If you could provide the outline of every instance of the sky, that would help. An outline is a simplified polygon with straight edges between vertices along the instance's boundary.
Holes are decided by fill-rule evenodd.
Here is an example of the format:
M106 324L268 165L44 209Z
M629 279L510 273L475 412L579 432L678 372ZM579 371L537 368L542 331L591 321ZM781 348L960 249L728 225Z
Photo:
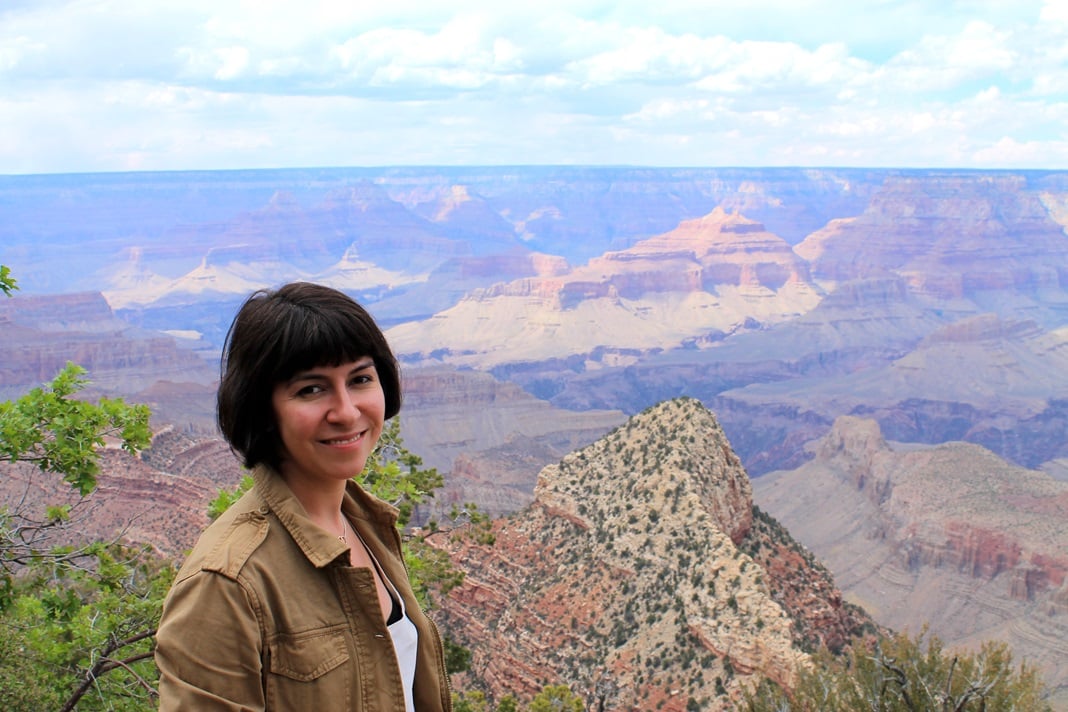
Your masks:
M545 0L517 3L469 0L0 0L0 174L345 166L454 165L838 166L1068 169L1068 0L615 0Z

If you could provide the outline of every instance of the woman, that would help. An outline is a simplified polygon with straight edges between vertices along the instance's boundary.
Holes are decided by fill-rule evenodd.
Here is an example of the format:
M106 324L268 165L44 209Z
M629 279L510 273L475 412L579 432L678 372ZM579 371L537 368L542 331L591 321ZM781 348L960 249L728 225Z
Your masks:
M451 709L442 645L435 627L422 613L407 580L396 526L396 510L363 491L351 478L361 472L379 437L385 420L399 412L401 397L397 364L381 331L363 308L341 292L314 284L296 283L252 295L240 309L227 336L218 395L218 423L226 439L251 470L256 485L206 530L181 569L166 600L157 639L161 710L314 710L434 711Z

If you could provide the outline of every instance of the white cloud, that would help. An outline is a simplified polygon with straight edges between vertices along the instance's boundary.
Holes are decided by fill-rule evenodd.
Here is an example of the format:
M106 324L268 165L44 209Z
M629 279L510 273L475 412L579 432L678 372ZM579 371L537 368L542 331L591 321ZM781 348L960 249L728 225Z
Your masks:
M516 47L509 40L489 35L481 18L465 17L448 22L439 32L431 34L412 29L381 28L360 34L331 49L331 55L349 78L377 87L412 84L434 89L448 87L473 90L517 69L520 64Z
M708 119L713 117L709 110L713 102L707 99L699 99L683 100L658 98L644 104L638 112L624 116L626 121L655 122L673 118L678 116L693 115Z
M724 63L731 42L723 37L700 38L690 34L675 36L669 35L659 28L631 28L619 31L612 48L572 62L567 66L567 72L573 75L579 83L587 85L610 84L622 81L656 82L669 79L675 82L696 79Z
M19 36L8 39L0 45L0 73L17 67L27 56L46 50L46 46L41 42L32 40L27 37Z
M995 75L1010 70L1018 61L1016 54L1008 46L1009 33L998 30L984 22L969 22L960 34L949 36L924 36L916 46L899 53L886 65L885 76L888 84L900 90L925 91L939 91L952 89L963 82L981 77Z
M244 47L224 47L212 51L217 64L213 74L214 78L221 80L227 80L236 78L242 75L249 65L249 50Z
M1034 93L1041 96L1048 96L1054 98L1058 98L1063 101L1065 96L1068 96L1068 71L1061 71L1057 72L1048 72L1033 76L1032 87Z
M700 89L716 92L737 93L753 93L763 90L792 93L804 93L813 88L837 89L852 82L857 75L867 71L867 63L849 56L844 44L822 45L812 52L789 42L743 42L732 45L729 62L725 62L719 70L701 79L697 85Z
M996 167L1043 167L1049 165L1051 158L1060 165L1068 165L1068 141L1063 140L1053 141L1027 141L1021 142L1011 137L1005 136L993 144L976 150L973 155L974 164L979 166Z
M1068 2L1021 0L1013 3L813 0L754 0L750 3L616 0L551 0L507 8L487 0L359 2L345 0L159 0L40 0L0 9L0 172L390 163L612 163L769 165L812 162L857 165L990 165L1015 159L1033 166L1047 144L1046 165L1059 165L1068 110Z
M1068 5L1062 0L1045 0L1039 16L1041 22L1046 23L1057 23L1068 26Z

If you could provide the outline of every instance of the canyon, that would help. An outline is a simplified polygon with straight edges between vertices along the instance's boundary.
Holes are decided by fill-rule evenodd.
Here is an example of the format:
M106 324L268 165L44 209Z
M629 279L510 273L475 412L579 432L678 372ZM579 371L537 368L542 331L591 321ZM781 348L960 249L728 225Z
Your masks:
M446 487L420 517L435 516L454 504L473 501L495 518L499 539L528 551L540 525L582 540L591 531L549 485L580 454L655 404L699 402L715 414L716 426L753 482L756 502L829 566L847 596L890 627L931 626L950 643L973 645L985 636L1005 639L1042 666L1063 695L1063 560L1045 542L1060 542L1066 527L1060 487L1068 469L1068 172L1039 171L569 167L407 168L0 177L0 263L10 266L22 289L0 303L0 398L12 398L45 381L69 360L86 366L91 382L85 396L118 395L152 407L154 447L135 463L108 451L98 510L104 532L121 530L120 518L156 500L174 523L144 513L129 533L174 556L205 520L203 497L239 478L240 470L214 431L214 390L221 346L232 314L250 291L297 278L337 285L369 306L401 358L406 397L400 420L406 445L445 475ZM528 571L502 568L462 609L482 595L506 621L523 614L504 605ZM36 491L32 471L14 468L3 498ZM449 551L480 577L475 558L513 557L458 545ZM981 505L953 498L971 487L1008 492ZM687 532L711 551L727 544L704 530ZM580 625L562 645L590 645ZM578 668L549 661L545 670L576 675ZM960 481L961 471L987 473L978 485ZM522 530L508 528L520 511L533 522ZM594 581L611 570L587 563Z
M1068 483L1006 462L981 446L959 441L925 446L887 441L875 420L843 415L826 435L808 445L815 457L795 470L773 472L754 481L754 501L778 520L832 570L846 597L892 628L918 631L921 623L946 640L975 648L986 639L1009 642L1016 654L1039 666L1054 686L1054 700L1068 701L1068 532Z

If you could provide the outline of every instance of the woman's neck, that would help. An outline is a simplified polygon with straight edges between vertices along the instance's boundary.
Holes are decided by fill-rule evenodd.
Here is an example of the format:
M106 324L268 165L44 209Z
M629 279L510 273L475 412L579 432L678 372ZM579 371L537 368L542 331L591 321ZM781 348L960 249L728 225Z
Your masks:
M341 522L340 513L345 491L345 482L327 483L310 483L300 478L286 478L283 470L282 476L293 493L313 521L326 530L333 532Z

